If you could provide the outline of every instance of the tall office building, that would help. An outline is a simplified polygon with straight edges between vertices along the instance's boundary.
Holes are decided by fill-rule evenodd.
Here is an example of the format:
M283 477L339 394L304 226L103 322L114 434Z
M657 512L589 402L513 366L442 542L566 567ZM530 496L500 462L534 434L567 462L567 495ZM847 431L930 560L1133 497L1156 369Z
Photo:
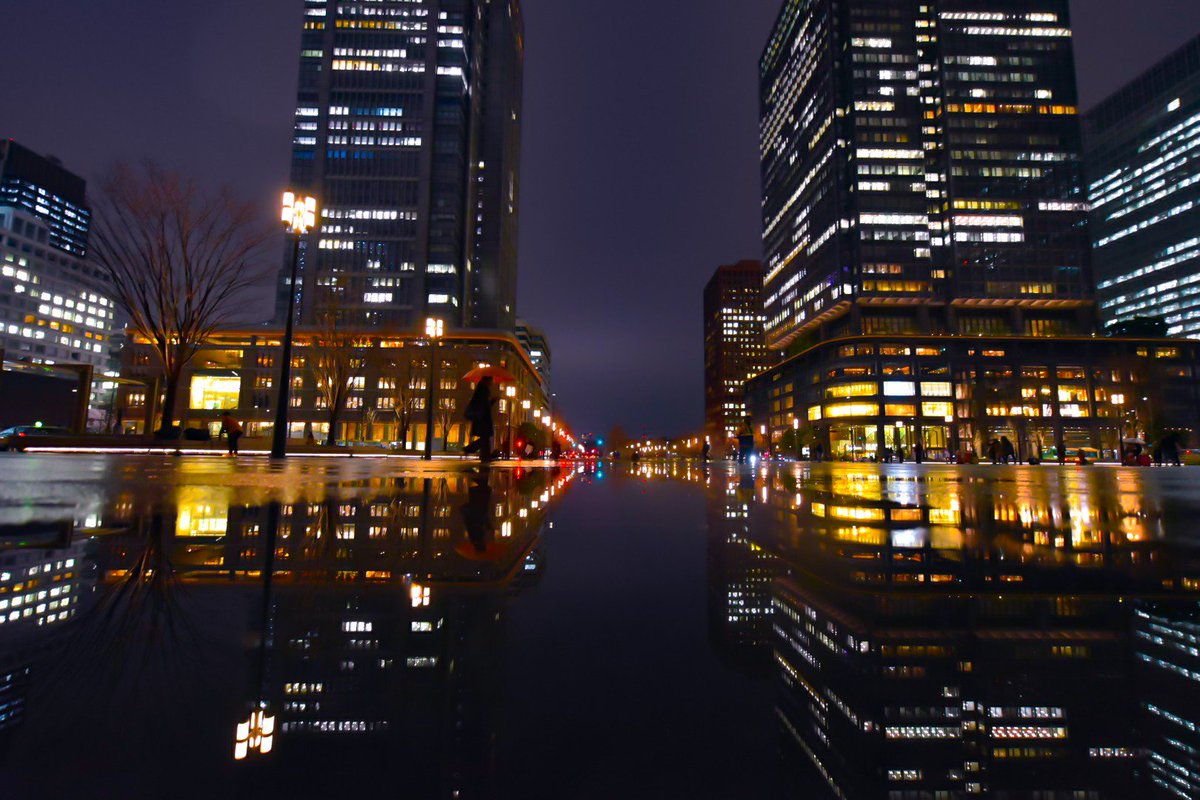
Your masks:
M761 61L761 123L767 341L775 349L845 334L941 332L972 334L1007 333L1049 335L1077 330L1090 332L1092 308L1072 43L1067 0L930 0L921 4L907 0L786 0Z
M321 308L332 308L357 324L392 330L416 329L427 314L443 318L449 326L513 329L515 315L520 133L524 46L519 0L377 0L371 3L306 0L299 89L293 145L292 186L319 198L322 226L305 247L298 293L299 321L313 323ZM289 273L285 268L280 281L278 318L286 316Z
M6 360L45 364L89 364L102 369L111 369L112 336L117 332L116 305L108 279L86 260L90 218L85 197L86 181L65 169L55 158L43 157L13 141L0 141L0 347Z
M522 319L517 319L515 333L518 340L529 356L544 385L549 388L551 374L551 351L547 337L543 330L534 326Z
M755 261L742 261L737 264L719 267L704 290L705 398L705 433L715 450L731 445L745 416L744 383L767 367L767 356L763 332L762 301L762 263Z
M1108 326L1155 316L1167 324L1168 334L1200 338L1200 35L1097 106L1084 120L1095 270L1103 319Z
M1027 458L1114 457L1124 436L1145 434L1149 422L1182 432L1200 425L1200 415L1180 400L1195 393L1196 348L1158 339L1097 339L1098 315L1092 276L1071 28L1067 0L786 0L760 63L766 339L785 359L746 387L760 447L781 448L785 432L799 426L803 443L839 458L880 459L890 452L925 456L974 458L1004 436ZM1161 385L1162 404L1140 389L1150 379ZM1129 401L1151 404L1130 417Z

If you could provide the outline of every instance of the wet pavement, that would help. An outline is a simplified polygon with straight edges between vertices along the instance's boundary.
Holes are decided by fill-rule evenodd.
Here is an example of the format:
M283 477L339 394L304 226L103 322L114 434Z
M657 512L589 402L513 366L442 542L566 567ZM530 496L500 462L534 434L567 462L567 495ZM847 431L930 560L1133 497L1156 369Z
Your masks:
M807 465L748 470L687 464L455 469L359 459L296 459L279 468L262 461L158 457L3 455L0 472L0 798L360 797L443 798L1061 798L1200 797L1200 492L1192 469Z

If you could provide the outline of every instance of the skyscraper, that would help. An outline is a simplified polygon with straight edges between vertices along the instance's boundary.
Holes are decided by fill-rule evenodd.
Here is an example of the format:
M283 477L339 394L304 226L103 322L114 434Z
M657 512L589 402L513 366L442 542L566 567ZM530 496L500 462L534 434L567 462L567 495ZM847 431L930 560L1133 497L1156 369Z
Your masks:
M762 302L762 263L755 261L742 261L734 265L719 267L704 290L705 394L705 433L714 449L731 446L746 414L743 388L746 381L766 368L768 362L763 333Z
M1196 393L1196 348L1158 339L1098 339L1071 30L1068 0L786 0L760 62L766 340L784 359L747 386L748 405L766 448L786 450L784 433L798 428L802 446L840 458L886 460L890 455L974 459L1009 439L1022 459L1115 457L1124 438L1159 426L1182 432L1200 423L1197 413L1181 400Z
M1156 317L1166 323L1168 334L1200 338L1200 35L1110 97L1086 116L1085 127L1094 260L1102 315L1106 325L1128 323L1139 318Z
M786 0L761 62L761 121L767 341L775 350L846 334L941 332L1041 334L1090 331L1091 300L1073 56L1068 1L888 0Z
M426 314L441 318L451 326L512 329L515 314L520 132L524 45L519 0L386 0L340 3L306 0L299 89L293 145L292 186L319 198L323 223L303 252L299 296L300 321L312 322L325 307L358 324L392 330L415 329ZM289 277L285 270L280 281L278 317L285 317Z
M47 364L88 364L105 369L111 368L112 336L117 332L116 307L111 286L102 273L86 261L90 216L85 200L86 182L52 158L44 157L11 140L0 141L0 349L8 360Z

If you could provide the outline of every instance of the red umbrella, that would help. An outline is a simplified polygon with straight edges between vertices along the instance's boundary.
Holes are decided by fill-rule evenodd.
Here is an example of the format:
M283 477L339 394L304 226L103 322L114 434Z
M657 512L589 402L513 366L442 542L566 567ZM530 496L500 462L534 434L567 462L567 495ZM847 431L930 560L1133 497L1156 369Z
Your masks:
M485 377L491 377L496 383L501 384L507 383L512 384L516 383L516 379L512 374L502 367L486 366L473 369L461 378L464 382L478 383Z

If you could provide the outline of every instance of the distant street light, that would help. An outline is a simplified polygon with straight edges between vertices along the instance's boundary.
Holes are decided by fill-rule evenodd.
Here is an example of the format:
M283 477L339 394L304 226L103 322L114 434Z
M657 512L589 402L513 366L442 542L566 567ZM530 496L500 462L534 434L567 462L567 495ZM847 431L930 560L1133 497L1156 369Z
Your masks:
M427 424L425 452L423 457L425 461L430 461L432 457L434 417L435 387L435 381L437 377L437 360L440 356L438 344L444 333L444 321L434 318L427 318L425 326L425 336L429 339L431 351L427 403Z
M277 459L286 457L290 403L290 375L293 345L298 265L301 239L317 225L317 200L311 196L301 197L290 191L284 194L282 200L281 220L293 237L290 283L288 287L289 299L283 340L275 419L272 435L271 457Z

